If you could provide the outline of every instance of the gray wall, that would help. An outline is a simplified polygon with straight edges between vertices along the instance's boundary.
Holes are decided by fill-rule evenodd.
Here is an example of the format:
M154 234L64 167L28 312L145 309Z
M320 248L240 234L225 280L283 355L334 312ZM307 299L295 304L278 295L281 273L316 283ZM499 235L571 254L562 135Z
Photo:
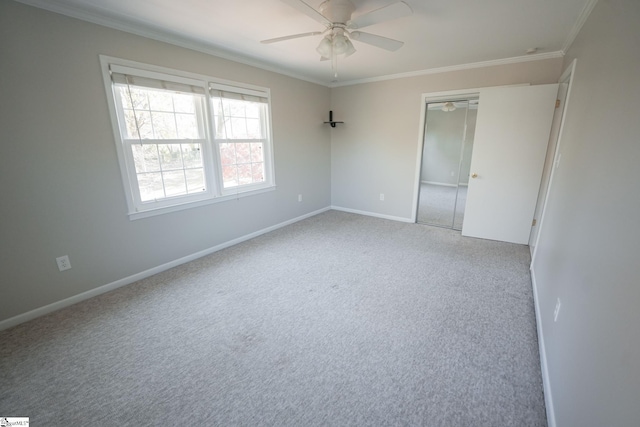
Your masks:
M1 132L0 181L2 188L0 239L2 320L94 288L332 204L375 213L410 218L420 122L420 94L427 92L517 83L543 84L558 80L562 60L538 61L329 89L185 49L79 21L4 0L0 4L0 128ZM640 154L638 113L640 54L640 4L634 0L600 0L565 59L565 67L574 57L579 59L562 139L562 162L555 174L534 265L549 372L558 426L634 426L640 418L640 337L637 331L640 320L640 281L637 170ZM135 221L128 219L97 54L105 54L272 88L273 126L277 191L256 196ZM56 271L55 256L70 254L73 269L62 273ZM333 129L320 125L330 108L345 124ZM558 322L553 322L553 309L558 296L563 300ZM386 202L379 202L378 193L386 193ZM297 203L297 193L304 194L304 203Z
M558 426L638 426L640 422L640 229L638 222L640 206L638 165L640 161L640 122L638 102L640 97L640 4L637 0L600 0L568 52L565 61L567 67L574 58L578 60L560 144L561 162L555 173L534 262L534 269L553 400ZM552 321L557 297L562 303L557 322Z
M332 130L331 147L331 181L333 206L371 213L376 215L410 219L414 214L412 205L416 190L415 186L421 119L421 95L425 93L523 83L540 84L557 82L562 70L562 59L558 58L435 74L334 88L330 99L335 117L346 122ZM385 193L385 201L379 201L379 193Z
M2 187L0 235L2 272L0 321L112 282L330 205L330 131L323 123L330 108L330 89L205 54L99 26L6 0L0 2L0 125L1 133L0 180ZM103 54L271 88L276 183L277 191L134 221L129 221L98 57ZM58 272L54 258L66 254L70 256L72 270ZM299 193L303 194L303 203L296 201Z

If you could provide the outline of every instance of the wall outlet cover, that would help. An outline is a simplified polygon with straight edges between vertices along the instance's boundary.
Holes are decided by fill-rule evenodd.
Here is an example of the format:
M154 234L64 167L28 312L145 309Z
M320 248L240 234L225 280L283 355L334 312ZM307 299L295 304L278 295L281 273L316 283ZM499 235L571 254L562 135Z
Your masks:
M70 261L68 256L67 255L56 258L56 262L60 271L64 271L70 269L71 269Z

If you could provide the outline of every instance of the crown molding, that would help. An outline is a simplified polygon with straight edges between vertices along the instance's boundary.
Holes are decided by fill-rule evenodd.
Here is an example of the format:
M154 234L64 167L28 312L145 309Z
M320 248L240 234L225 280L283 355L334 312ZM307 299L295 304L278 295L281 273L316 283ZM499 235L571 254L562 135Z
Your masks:
M572 44L596 5L598 0L589 0L584 7L562 47L562 52L566 53Z
M323 86L329 87L328 83L305 76L271 64L231 52L212 45L199 42L190 38L182 37L178 35L137 22L127 21L122 18L107 17L99 13L90 12L66 5L51 3L46 0L14 0L20 3L102 26L178 46L261 69Z
M437 68L427 69L410 72L387 75L369 78L352 80L330 84L330 87L339 87L367 83L421 76L425 75L442 73L480 68L503 65L533 61L549 59L560 58L564 56L564 51L556 51L552 52L522 56L464 64Z
M346 86L434 74L510 64L563 57L566 49L558 51L457 65L415 71L340 82L327 82L314 79L291 71L282 67L222 49L213 45L204 43L156 28L150 25L107 16L96 12L91 12L74 7L44 0L14 0L20 3L95 24L196 51L297 79L330 88ZM580 15L569 36L564 45L569 47L596 4L598 0L589 0Z

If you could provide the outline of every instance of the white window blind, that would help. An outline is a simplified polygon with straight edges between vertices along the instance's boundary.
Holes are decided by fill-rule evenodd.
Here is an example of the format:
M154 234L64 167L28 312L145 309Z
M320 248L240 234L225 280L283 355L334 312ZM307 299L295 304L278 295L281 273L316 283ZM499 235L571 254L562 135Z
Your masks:
M218 148L221 162L221 179L224 189L236 189L242 186L260 185L267 179L268 167L265 163L265 155L268 130L266 126L268 122L267 118L268 94L249 90L241 91L234 87L218 85L211 85L210 90L212 99L214 122L214 138Z
M160 210L196 202L218 199L224 200L225 196L247 194L273 186L273 176L269 122L269 91L217 82L205 76L197 76L153 66L130 66L131 61L115 60L108 62L106 57L100 57L113 95L112 115L118 130L117 136L123 178L130 208L130 214Z

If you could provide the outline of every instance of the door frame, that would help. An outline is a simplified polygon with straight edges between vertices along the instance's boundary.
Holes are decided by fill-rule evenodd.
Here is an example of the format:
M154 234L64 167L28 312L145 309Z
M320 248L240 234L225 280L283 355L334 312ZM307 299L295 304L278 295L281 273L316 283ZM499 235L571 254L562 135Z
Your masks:
M575 74L577 59L573 59L570 65L567 67L558 81L560 84L564 83L568 83L567 92L565 97L563 109L560 120L560 125L556 139L553 160L550 166L551 170L546 189L540 189L546 191L541 210L537 233L535 237L534 248L531 258L530 269L533 269L534 264L536 257L539 242L544 223L545 215L548 201L552 187L556 170L559 166L561 157L561 146L567 109L570 100L573 83L573 77Z
M416 223L420 188L420 177L423 158L424 140L426 133L426 111L428 103L435 103L445 101L455 101L464 100L472 98L479 98L481 90L486 88L471 88L465 89L435 92L423 93L421 97L420 117L419 121L420 125L419 132L419 138L417 146L416 163L414 182L414 193L412 205L412 211L411 222ZM506 87L529 86L529 83L521 84L493 86L491 87ZM478 107L481 108L481 101Z

